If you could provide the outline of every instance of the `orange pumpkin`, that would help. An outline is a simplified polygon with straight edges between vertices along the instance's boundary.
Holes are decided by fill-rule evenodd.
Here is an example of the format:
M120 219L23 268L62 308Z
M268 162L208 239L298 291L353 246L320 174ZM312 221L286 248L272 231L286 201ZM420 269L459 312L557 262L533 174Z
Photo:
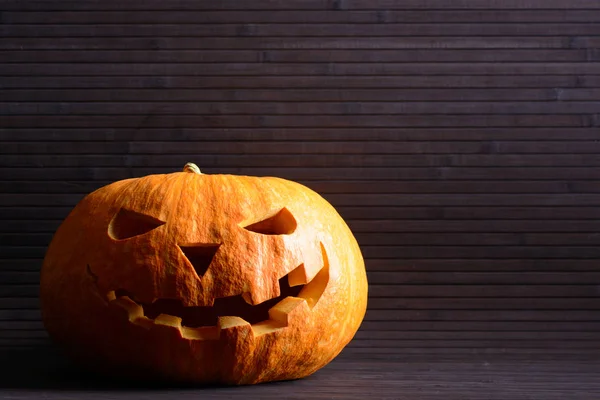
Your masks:
M93 368L116 374L177 381L245 384L305 377L330 362L352 338L362 322L367 305L367 281L361 252L349 228L332 206L315 192L297 183L278 178L201 174L195 165L189 164L180 172L118 181L89 194L72 211L57 231L47 251L41 274L41 298L43 321L50 335L73 355Z

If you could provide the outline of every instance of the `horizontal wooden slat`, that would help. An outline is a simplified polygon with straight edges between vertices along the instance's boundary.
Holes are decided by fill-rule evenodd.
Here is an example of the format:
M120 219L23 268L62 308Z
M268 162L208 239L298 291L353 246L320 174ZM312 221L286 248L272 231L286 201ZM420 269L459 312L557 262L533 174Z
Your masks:
M593 127L574 128L548 127L534 127L520 128L516 127L444 128L379 128L375 127L363 128L352 127L344 128L320 127L311 129L301 128L230 128L226 129L210 128L157 128L149 126L134 130L123 128L94 128L88 127L84 129L70 128L8 128L0 127L0 133L7 142L19 141L60 142L85 142L89 141L102 142L161 142L168 141L174 143L201 141L205 140L243 142L266 141L326 141L358 142L387 141L555 141L571 142L595 140L597 136L597 128ZM486 155L462 155L456 158L445 158L450 164L454 163L467 166L500 163L507 166L524 165L533 165L544 161L531 155L524 157L505 156L485 154ZM582 159L591 164L596 158L589 156L578 156L554 155L561 162L560 166L579 165L576 161ZM409 165L400 163L403 157L395 165ZM8 89L1 93L10 93Z
M42 62L59 63L67 59L75 63L138 63L142 62L157 63L172 63L174 59L179 63L248 62L273 62L278 63L301 62L414 62L571 62L587 60L594 55L584 49L479 49L475 50L417 49L405 49L401 52L383 49L367 50L303 50L238 50L234 51L220 50L208 50L201 52L190 50L90 50L83 52L75 52L67 50L26 51L14 51L6 50L0 51L0 56L5 62L18 63L38 63ZM48 18L50 14L44 14L44 18ZM261 13L266 16L271 13ZM513 95L520 96L519 92Z
M536 332L554 331L563 332L600 332L600 322L578 321L523 321L364 321L361 326L361 331L365 332L398 331L447 331L464 332L468 331L499 332L515 331Z
M7 339L35 339L48 340L49 338L48 334L42 330L0 330L0 340Z
M565 89L557 91L557 99L561 101L573 101L571 100L580 101L594 101L600 97L600 89Z
M573 39L572 43L572 47L575 48L598 48L600 44L600 40L595 36L591 36L587 37L585 36L581 36L583 37L578 37Z
M217 114L222 115L231 115L241 119L245 115L266 114L276 119L282 116L311 115L333 116L350 114L356 117L360 115L371 116L380 115L384 117L418 114L423 115L440 115L440 109L445 109L447 114L454 115L469 114L502 115L511 114L517 117L521 115L561 115L590 114L597 111L595 104L590 102L578 102L558 103L553 101L546 102L474 102L439 103L431 102L357 102L352 103L342 102L301 102L279 103L232 102L192 103L121 103L117 102L87 103L0 103L1 115L36 115L45 116L68 115L125 115L130 116L151 114L158 116L166 115L197 116Z
M599 222L593 221L530 220L530 221L523 220L515 221L498 220L432 221L389 221L366 220L362 221L350 221L351 227L357 232L435 232L439 233L446 232L558 232L597 232ZM51 223L47 226L53 226Z
M570 167L519 167L511 168L491 167L485 168L445 167L400 167L396 168L360 167L352 168L287 167L283 168L243 167L233 167L203 168L203 173L218 174L242 174L258 176L276 176L287 179L306 182L323 179L323 171L327 171L329 178L336 181L369 179L385 181L390 180L460 180L464 181L481 180L489 181L498 180L597 180L600 173L597 169ZM181 162L169 168L161 167L150 168L136 167L121 168L84 166L80 168L59 167L37 168L12 168L0 167L0 176L7 181L56 179L65 180L89 180L112 181L151 174L171 173L180 169ZM505 203L500 205L528 206L533 204L541 206L546 205L556 206L574 204L591 206L588 199L594 199L595 195L574 194L545 198L536 195L524 196L523 203L512 202L510 193L504 196L497 194L472 196L468 204L458 204L452 199L459 194L449 196L449 201L444 204L430 204L426 201L421 205L443 205L448 206L473 205L492 205L477 199L494 198L493 202ZM375 200L381 205L403 205L396 202L401 200L407 204L414 203L409 196L400 197L392 195ZM336 205L367 205L373 200L369 199L361 204L350 204L346 202L340 202ZM57 195L49 195L48 199L66 198ZM427 199L436 196L423 195L419 200ZM5 197L4 204L8 201L9 197ZM45 205L56 205L51 202ZM354 202L360 197L354 197ZM330 199L336 198L331 195Z
M210 89L235 88L288 88L334 88L338 89L361 88L524 88L573 88L577 87L592 88L600 87L600 83L586 75L579 76L557 75L529 76L401 76L380 76L376 77L362 76L302 76L290 77L274 76L238 77L232 76L228 77L178 76L171 77L163 76L132 76L88 77L84 80L79 77L0 77L0 87L5 88L39 89L54 88L125 88L129 89L142 88L196 88ZM320 124L319 128L326 127L335 127L328 124ZM206 127L200 124L191 128ZM556 127L554 124L540 126Z
M0 38L0 50L53 50L114 49L118 50L129 49L136 50L148 48L154 48L163 50L190 49L307 49L428 49L436 48L469 49L517 48L524 49L560 49L596 47L596 43L588 37L580 36L573 42L569 37L553 36L508 36L478 37L464 36L442 37L412 36L413 37L361 38L296 38L292 41L287 38L259 38L247 37L225 38L211 38L211 40L199 40L195 38L144 38L4 38Z
M35 337L31 338L0 338L0 348L8 348L13 349L27 347L33 347L37 348L42 347L48 347L52 346L52 345L47 338L42 338Z
M355 23L471 23L475 21L482 23L562 23L597 22L595 13L587 9L541 9L521 8L517 11L509 9L448 9L442 10L433 8L427 9L395 10L390 8L356 11L358 10L346 10L342 13L337 10L326 9L318 10L287 11L270 8L268 12L252 10L227 10L223 11L205 10L200 11L188 10L184 11L174 10L167 12L160 10L139 9L132 13L124 13L120 11L74 11L78 4L71 4L58 12L51 10L40 11L40 2L24 12L22 3L13 9L7 9L3 14L3 23L8 24L108 24L184 24L231 23L247 24L256 23L284 23L288 24L321 23L338 24ZM44 6L48 8L51 4L44 1Z
M589 175L575 174L570 180L556 167L594 167L600 165L600 155L587 153L563 154L450 154L418 154L418 146L415 146L415 153L399 156L392 154L302 154L302 157L293 157L288 154L253 154L249 155L225 153L218 156L204 152L193 154L156 154L151 155L129 154L125 155L79 154L54 155L38 154L3 155L0 161L0 167L31 168L42 165L46 168L61 168L72 167L68 174L58 171L53 177L57 185L62 183L56 179L68 178L73 181L81 181L83 176L89 177L86 169L86 175L76 176L77 172L86 167L107 168L115 168L123 172L121 176L129 176L127 169L135 167L139 176L169 169L174 172L191 160L214 173L233 168L272 168L272 170L264 169L265 174L275 175L284 168L297 168L308 164L313 168L323 167L338 168L362 167L369 168L430 167L441 167L436 175L426 175L426 178L439 178L444 168L463 167L552 167L562 175L549 182L538 182L539 187L554 187L546 190L551 192L560 187L562 191L579 192L594 191L595 183L583 180ZM521 183L514 180L505 183L518 188L525 184L524 178ZM491 149L495 144L487 142L481 144L481 149ZM343 184L352 192L356 186L347 180ZM298 179L309 186L318 179ZM95 151L103 152L104 143L98 143ZM60 142L53 142L48 148L60 148ZM117 174L112 174L107 179L117 180L121 177ZM381 184L379 180L369 184L376 186ZM394 185L404 187L407 181ZM528 182L538 178L533 174ZM16 148L7 143L6 149ZM438 185L450 184L439 180ZM489 177L497 182L497 175ZM485 180L486 176L482 176L477 181ZM463 180L463 184L468 187L469 183ZM388 180L386 187L393 182ZM93 181L88 185L99 184ZM419 174L413 177L419 180ZM511 173L507 168L505 174ZM530 190L535 191L535 185Z
M421 233L367 233L357 232L355 235L362 246L384 246L399 245L404 246L409 245L422 246L426 245L435 246L448 246L452 245L473 246L553 246L570 245L577 246L600 245L600 235L592 232L586 233L482 233L456 233L444 237ZM37 238L42 243L49 241L49 237L47 234ZM35 236L29 240L34 240Z
M39 310L27 310L11 309L9 310L0 310L0 320L9 321L37 321L41 319L41 314Z
M226 116L204 115L151 115L123 116L73 116L45 115L34 117L30 115L3 116L5 128L60 127L78 128L116 126L120 128L137 128L141 125L152 125L156 127L176 127L203 126L216 128L265 127L315 127L326 125L337 127L370 127L449 127L463 125L469 127L518 127L535 126L584 127L592 125L594 117L590 114L552 115L537 114L517 115L474 115L466 119L460 115L445 115L441 114L429 115L354 115L350 110L344 115L305 115L301 118L297 115L230 115Z
M482 285L369 285L374 296L381 297L497 297L590 297L597 296L597 285L593 284L585 285L523 285L519 284L507 285L493 285L486 284Z
M434 358L438 362L444 363L448 360L464 360L473 357L499 357L501 360L519 358L521 363L527 363L534 359L539 360L556 360L565 356L567 360L594 359L596 353L588 348L581 349L565 348L532 348L528 349L518 348L473 348L469 347L463 348L423 348L417 347L401 348L387 347L385 348L346 348L342 354L342 358L357 360L357 359L383 363L399 362L404 365L411 363L408 361L418 361L426 357ZM542 391L545 398L557 392L543 389L548 388L548 384L543 383L535 388ZM565 393L572 393L582 388L580 386L561 390ZM490 393L498 393L497 386L493 386L485 391L486 395ZM499 393L499 397L488 397L491 399L502 400L506 397L506 393ZM433 399L439 395L439 388L431 394ZM555 399L559 400L564 396L561 392ZM432 381L428 379L424 385L429 385ZM422 392L418 391L418 396L422 398ZM454 379L460 380L463 375ZM563 376L559 372L556 376ZM374 390L369 390L370 395ZM493 381L492 377L487 381ZM551 380L553 384L557 380ZM531 376L531 373L524 376Z
M600 75L582 75L579 79L580 82L583 87L598 87L600 84Z
M498 310L596 310L600 308L600 299L596 297L584 298L480 298L476 299L470 298L430 298L426 297L422 298L385 298L371 297L368 302L369 309L384 309L397 310L401 309L452 310L464 309L475 310L488 310L491 312ZM457 281L454 279L449 279L448 283ZM515 277L520 277L520 274L513 273ZM431 272L423 272L424 275ZM376 337L382 337L382 335L376 335Z
M130 10L244 10L319 10L334 9L339 10L382 9L398 9L402 10L417 9L488 9L496 10L509 9L559 9L563 10L572 9L596 9L600 7L594 0L573 0L567 4L560 0L508 0L500 2L492 0L468 0L457 3L449 3L443 0L434 0L424 3L418 0L406 0L400 3L390 0L346 0L342 4L333 0L298 0L281 3L275 0L258 0L248 4L232 0L224 0L220 2L183 0L177 0L166 3L156 0L135 0L124 3L118 2L89 1L81 4L68 1L45 2L33 1L25 5L16 0L5 1L6 10L117 10L121 11Z
M575 100L580 97L584 100L594 99L597 89L568 89L558 90L551 88L535 88L516 91L508 89L491 89L484 91L477 89L446 89L442 88L430 89L350 89L342 91L331 89L283 89L275 90L257 89L225 90L155 89L150 88L137 90L125 89L46 89L39 90L17 89L6 89L0 92L0 101L25 102L31 103L52 102L59 97L64 102L72 101L81 102L125 102L129 101L142 102L158 101L163 102L211 102L218 101L237 102L250 101L255 102L284 101L289 103L304 101L375 101L379 102L390 101L396 102L405 101L413 102L418 101L438 102L445 101L457 102L478 101L546 101L557 100L558 95L563 100ZM153 102L147 106L156 106Z
M38 284L40 280L40 275L38 272L14 271L8 272L0 271L0 282L5 285L16 284ZM0 299L0 306L2 303Z
M5 76L126 76L135 71L135 75L148 76L158 75L177 76L263 76L271 75L300 76L338 75L349 76L357 75L378 76L410 75L414 76L429 75L452 75L456 76L473 75L517 75L521 76L534 75L555 75L592 74L598 71L599 63L588 62L586 63L374 63L337 63L333 64L315 63L230 63L224 64L210 63L199 66L195 63L177 64L179 63L159 64L146 63L130 64L96 63L92 64L84 63L80 64L62 63L25 64L11 63L0 65L0 73Z
M437 272L428 272L424 273L404 272L368 272L369 283L378 284L462 284L489 284L493 285L502 284L512 284L516 282L520 284L588 284L596 282L600 282L600 272L580 272L576 274L567 272L563 273L553 272L523 272L519 273L511 272L455 272L449 273ZM32 278L37 278L37 274L33 274ZM365 251L370 248L366 247Z
M562 246L445 246L437 245L434 252L430 246L408 246L397 245L393 246L363 246L363 253L366 258L391 258L395 259L416 258L441 258L445 259L456 258L475 258L510 259L521 258L525 259L548 258L571 259L596 259L600 258L600 249L595 246L578 246L574 247ZM6 250L10 255L10 247Z
M564 349L586 349L595 350L600 344L600 339L596 338L595 340L541 340L536 339L530 340L446 340L441 339L433 341L421 340L356 340L351 342L348 346L349 349L371 349L375 351L381 348L393 348L399 350L406 348L428 348L437 349L442 348L446 349L461 348L476 349L480 348L483 349L504 348L508 347L513 349L526 348L531 349L535 348L540 349L544 349L560 347Z
M595 341L600 339L600 332L589 331L577 332L570 332L542 331L538 332L524 331L504 331L498 332L476 331L373 331L359 330L355 336L355 341L373 341L380 340L385 341L396 340L400 341L421 340L444 340L449 341L453 340L462 341L471 340L475 341L482 340L495 340L502 341L506 344L513 341L530 340L544 341L545 342L556 340L578 340Z
M45 329L43 323L40 321L17 321L12 320L8 321L0 321L0 332L17 331L44 331Z
M389 154L397 155L412 154L426 155L433 154L503 153L514 154L556 154L589 153L597 156L600 151L600 144L596 141L565 142L561 141L460 141L422 141L330 142L321 141L283 142L274 141L249 143L225 143L221 141L191 141L184 144L168 142L106 142L100 143L91 141L86 143L76 142L12 142L3 144L0 154L17 154L21 156L33 154L81 154L85 155L98 154L126 154L131 157L140 154L148 155L183 154L213 153L220 149L223 155L231 154L242 155L259 154L263 155L274 154L292 155L297 154L335 154L346 155L355 154L359 156Z
M458 271L547 271L570 271L575 274L581 271L598 271L598 261L594 259L589 260L577 259L565 260L547 259L491 259L487 258L479 259L409 259L405 260L379 259L378 258L366 260L369 271L449 271L453 272Z
M0 297L33 297L39 295L39 284L23 284L21 285L0 285Z
M454 23L446 24L442 23L430 24L425 23L413 24L402 23L348 24L321 24L317 23L295 24L248 24L208 23L195 25L165 24L113 24L91 25L73 24L69 25L57 24L44 24L38 25L34 24L12 26L6 25L0 27L0 34L5 37L146 37L160 36L165 37L283 37L291 36L298 37L342 37L346 36L357 37L450 36L538 36L583 35L596 35L600 33L600 28L594 24L561 24L483 23L474 23L468 24Z
M39 299L35 297L0 297L0 309L39 309L40 305ZM23 271L18 271L26 276L27 276L27 272ZM4 276L5 273L0 272L0 276ZM7 282L1 281L5 284ZM0 331L2 330L0 327ZM38 278L39 281L39 275Z
M476 206L499 205L503 206L516 205L564 206L568 205L591 206L598 203L600 196L593 194L558 194L550 197L536 194L474 194L470 195L460 194L446 194L443 199L438 195L432 194L413 194L400 196L396 194L384 194L375 197L368 194L355 194L351 196L335 194L331 194L326 196L331 202L337 205L360 205L365 206L370 205L374 206L383 205L418 205L439 206L443 205L454 206ZM472 175L477 176L476 172ZM510 179L507 175L506 179Z

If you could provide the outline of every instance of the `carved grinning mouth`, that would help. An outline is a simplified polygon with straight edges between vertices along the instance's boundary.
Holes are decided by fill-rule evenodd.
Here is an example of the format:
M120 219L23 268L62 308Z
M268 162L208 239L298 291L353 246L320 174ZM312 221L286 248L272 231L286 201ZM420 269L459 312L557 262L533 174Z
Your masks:
M144 303L137 300L134 294L121 289L117 289L106 293L109 305L126 311L129 321L134 324L151 330L155 325L164 325L180 329L183 338L195 340L218 340L224 319L235 319L236 324L251 324L255 337L287 327L287 314L294 308L289 305L294 302L298 303L306 301L308 307L312 309L323 293L329 280L329 262L322 242L320 246L323 255L324 265L311 281L305 284L289 286L289 278L296 270L279 279L280 295L257 305L248 304L244 299L244 295L239 295L215 299L213 306L196 306L184 307L179 299L168 299L160 298L151 303ZM303 264L296 269L304 269Z

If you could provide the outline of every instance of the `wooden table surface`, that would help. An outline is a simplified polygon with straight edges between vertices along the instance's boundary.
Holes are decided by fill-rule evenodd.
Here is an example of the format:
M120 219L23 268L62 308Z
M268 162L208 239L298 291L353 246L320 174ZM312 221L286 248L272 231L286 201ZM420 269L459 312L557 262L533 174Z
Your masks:
M596 354L504 353L497 353L417 354L397 355L379 360L359 358L342 354L339 358L312 376L301 380L242 387L167 387L107 381L77 368L53 350L45 349L14 349L1 351L2 369L0 380L0 399L149 399L249 399L397 399L428 400L432 399L459 400L514 400L529 399L552 400L600 399L600 362Z

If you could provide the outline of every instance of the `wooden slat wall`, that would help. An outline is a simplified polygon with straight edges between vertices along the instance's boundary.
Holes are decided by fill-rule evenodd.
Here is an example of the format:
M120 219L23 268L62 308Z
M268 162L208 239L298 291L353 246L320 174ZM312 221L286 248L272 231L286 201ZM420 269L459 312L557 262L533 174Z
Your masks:
M180 169L185 162L194 161L208 173L236 173L279 176L300 181L322 193L348 221L364 250L370 282L370 307L365 322L347 352L366 355L421 351L447 352L462 349L591 349L600 346L600 52L600 3L596 0L257 0L131 1L0 1L0 243L0 346L29 345L46 341L37 308L39 266L54 229L83 195L113 180Z

